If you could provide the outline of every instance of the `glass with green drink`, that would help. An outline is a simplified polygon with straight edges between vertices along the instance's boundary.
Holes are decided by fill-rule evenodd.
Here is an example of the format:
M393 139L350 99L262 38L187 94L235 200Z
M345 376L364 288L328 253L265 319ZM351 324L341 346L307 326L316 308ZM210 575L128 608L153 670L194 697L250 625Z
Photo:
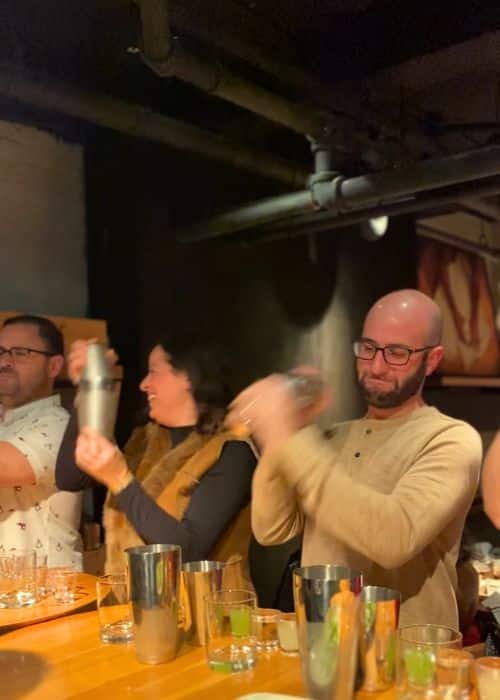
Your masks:
M207 629L207 635L206 639L208 664L212 669L224 672L232 672L249 669L255 665L256 657L255 639L252 633L251 613L256 607L256 595L249 590L225 589L208 594L205 598L205 605Z
M459 653L462 646L462 634L449 626L430 625L412 625L399 629L397 649L396 686L398 700L409 700L413 698L441 697L440 693L447 692L451 698L462 698L461 691L468 689L468 673L469 661ZM458 652L454 655L450 654L454 650Z

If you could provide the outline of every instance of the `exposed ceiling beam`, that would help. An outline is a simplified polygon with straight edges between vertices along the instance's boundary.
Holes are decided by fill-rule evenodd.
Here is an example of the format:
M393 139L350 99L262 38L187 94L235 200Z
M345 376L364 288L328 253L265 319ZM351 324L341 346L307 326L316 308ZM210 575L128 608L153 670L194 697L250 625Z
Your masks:
M299 166L283 159L228 140L212 132L152 111L140 105L80 90L54 80L17 72L11 68L0 65L0 94L2 98L28 104L44 110L51 110L135 137L163 144L176 149L185 149L203 156L224 162L234 167L243 169L269 179L274 179L291 187L304 186L308 173Z

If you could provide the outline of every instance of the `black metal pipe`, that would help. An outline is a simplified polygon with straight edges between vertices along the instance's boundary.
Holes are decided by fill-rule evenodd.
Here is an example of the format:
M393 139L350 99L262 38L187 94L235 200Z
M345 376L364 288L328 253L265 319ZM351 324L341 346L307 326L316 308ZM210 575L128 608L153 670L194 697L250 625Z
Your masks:
M410 205L419 193L428 192L500 174L500 146L475 150L440 159L429 159L409 168L351 178L336 177L328 181L313 181L311 189L253 203L219 215L197 226L183 236L182 240L199 240L223 236L286 219L299 214L319 208L332 210L335 215L360 212L359 222L373 216L366 213L375 211L410 201ZM325 216L331 221L331 212Z
M378 206L385 203L390 203L401 198L442 187L500 174L500 146L493 146L438 159L430 159L422 161L411 167L373 175L368 175L342 180L333 194L332 201L336 203L340 197L340 211Z
M441 209L446 210L460 206L460 200L464 197L470 197L479 198L500 195L500 175L471 184L452 187L394 204L375 207L371 209L332 216L332 212L320 212L313 216L303 216L287 225L282 223L276 226L259 227L254 234L250 231L246 232L245 241L255 243L262 243L314 234L324 233L337 229L358 225L370 219L382 216L394 217Z

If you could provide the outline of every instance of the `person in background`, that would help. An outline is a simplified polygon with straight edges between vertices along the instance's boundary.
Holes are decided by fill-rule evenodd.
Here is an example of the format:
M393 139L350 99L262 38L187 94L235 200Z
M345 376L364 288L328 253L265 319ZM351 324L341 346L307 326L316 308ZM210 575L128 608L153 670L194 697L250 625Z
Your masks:
M286 379L276 374L250 386L234 401L228 419L229 425L245 422L263 451L253 479L252 524L256 538L265 545L283 542L303 531L302 565L339 564L363 571L365 584L390 587L402 593L400 624L433 623L458 627L456 562L465 519L477 488L482 452L480 437L470 425L447 416L425 403L422 394L425 378L437 368L443 354L440 311L436 304L421 292L409 289L390 293L374 303L365 320L361 338L354 343L358 380L369 408L364 418L334 425L325 435L312 423L322 405L302 410L286 387Z
M70 423L57 463L56 475L58 486L70 490L79 490L99 481L109 489L104 511L107 571L121 570L125 564L124 549L138 544L164 543L181 545L183 561L213 558L246 562L251 529L249 507L251 484L256 458L248 443L223 427L228 395L225 367L217 350L195 346L176 337L155 344L150 354L148 371L139 388L147 395L150 422L134 430L123 452L93 429L83 428L75 444L77 431L75 419ZM77 384L86 359L87 341L79 341L72 346L68 361L70 377Z
M58 492L55 482L56 457L70 415L61 405L60 398L54 391L54 382L64 366L64 345L61 333L50 320L38 316L20 315L6 320L0 330L0 403L2 407L2 418L0 422L0 553L16 550L33 550L47 556L49 566L68 565L81 569L81 541L78 531L81 513L81 497L77 494Z
M500 432L498 432L495 437L486 455L482 472L482 488L483 506L486 513L497 529L500 529Z

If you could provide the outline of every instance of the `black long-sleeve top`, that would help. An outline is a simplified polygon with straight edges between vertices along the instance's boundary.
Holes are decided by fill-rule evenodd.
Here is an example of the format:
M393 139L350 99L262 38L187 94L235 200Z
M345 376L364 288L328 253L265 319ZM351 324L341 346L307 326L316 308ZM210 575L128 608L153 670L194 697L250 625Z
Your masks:
M224 446L219 458L211 469L204 474L193 493L181 522L167 513L150 498L135 479L115 497L117 503L137 532L146 543L177 544L182 547L183 561L192 561L206 558L226 528L239 511L249 503L251 494L251 482L256 463L256 459L249 445L242 441L228 441ZM74 456L75 443L78 431L76 417L73 413L63 438L56 465L56 485L60 490L77 491L93 486L97 483L77 466ZM171 444L175 447L192 432L193 427L170 428Z

